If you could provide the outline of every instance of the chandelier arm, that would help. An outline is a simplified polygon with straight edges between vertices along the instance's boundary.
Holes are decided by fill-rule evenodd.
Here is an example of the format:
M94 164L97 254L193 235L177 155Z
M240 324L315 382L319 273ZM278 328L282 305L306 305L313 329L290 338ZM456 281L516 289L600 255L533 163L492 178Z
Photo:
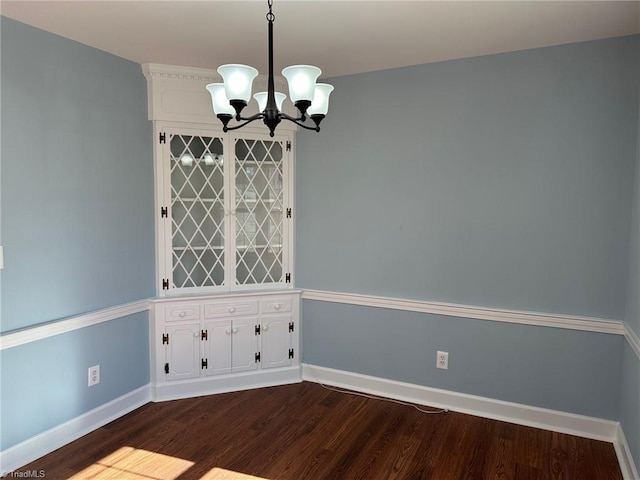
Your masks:
M305 122L307 117L305 115L301 115L301 116L296 118L296 117L291 116L284 112L280 112L280 114L281 118L294 122Z
M247 118L242 117L241 120L244 122L240 124L232 126L226 126L224 130L226 133L226 131L235 130L243 127L250 123L254 122L256 120L263 118L263 115L264 114L260 113Z
M288 115L284 113L281 113L281 118L288 120L305 129L312 130L317 132L321 131L320 130L319 126L310 126L305 124L301 122L301 118L295 118Z

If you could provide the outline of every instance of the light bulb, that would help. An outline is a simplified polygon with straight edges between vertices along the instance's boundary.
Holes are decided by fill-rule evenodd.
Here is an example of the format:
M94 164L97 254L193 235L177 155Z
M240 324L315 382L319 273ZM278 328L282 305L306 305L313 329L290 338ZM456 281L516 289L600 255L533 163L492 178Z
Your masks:
M205 153L204 157L203 155L203 160L205 164L206 165L210 166L215 164L215 161L213 155L209 153Z
M193 158L190 154L186 153L182 155L181 154L180 161L183 166L189 167L192 166L193 162Z

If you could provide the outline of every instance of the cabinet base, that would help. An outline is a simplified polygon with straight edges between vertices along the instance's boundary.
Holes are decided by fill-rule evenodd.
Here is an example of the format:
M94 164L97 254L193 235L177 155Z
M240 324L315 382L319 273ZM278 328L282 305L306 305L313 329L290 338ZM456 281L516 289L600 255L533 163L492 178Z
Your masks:
M301 366L296 366L266 370L229 374L189 380L157 383L151 385L151 400L157 402L215 394L243 390L296 383L300 383L302 379Z

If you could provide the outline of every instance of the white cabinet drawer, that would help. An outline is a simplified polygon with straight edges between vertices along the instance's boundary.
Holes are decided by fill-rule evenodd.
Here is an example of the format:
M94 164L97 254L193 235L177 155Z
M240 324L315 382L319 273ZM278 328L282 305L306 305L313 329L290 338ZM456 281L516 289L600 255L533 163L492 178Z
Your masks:
M204 318L209 318L232 317L244 315L256 315L258 312L258 303L254 301L248 301L244 302L221 303L205 304L204 307Z
M178 306L173 306L165 308L165 320L168 321L193 320L197 320L200 319L200 305L180 305Z
M290 312L292 308L292 303L291 298L287 297L281 297L277 298L273 298L261 300L260 305L260 309L261 313L273 313Z

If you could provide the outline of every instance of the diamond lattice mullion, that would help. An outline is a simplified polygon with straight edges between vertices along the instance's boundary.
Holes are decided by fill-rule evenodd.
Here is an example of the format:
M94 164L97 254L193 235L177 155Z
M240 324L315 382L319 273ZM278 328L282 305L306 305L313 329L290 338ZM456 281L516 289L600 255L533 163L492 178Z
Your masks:
M262 266L265 272L265 274L262 279L262 281L257 283L264 283L265 278L268 274L269 270L263 260L263 255L266 250L267 249L263 249L262 253L258 255L256 263L254 267L254 271L258 264L258 263Z
M189 209L186 214L190 218L194 225L195 229L193 235L189 238L188 243L190 246L192 242L198 233L199 233L206 243L203 247L208 247L212 248L213 246L211 244L212 238L207 238L207 235L202 231L201 226L205 219L203 218L202 222L197 222L191 213L191 209ZM206 213L206 207L204 207ZM215 220L213 223L215 224Z
M260 283L257 278L254 274L254 272L258 266L258 262L260 261L260 256L254 248L254 252L257 256L256 261L253 265L253 266L249 271L249 276L253 279L253 283Z
M267 239L267 245L271 247L274 246L275 242L275 238L279 236L280 238L282 235L281 228L279 223L274 223L276 226Z
M212 278L211 275L212 272L208 269L207 268L203 261L203 256L209 251L206 249L202 249L199 255L197 255L196 260L196 265L199 265L204 273L205 277L203 281L201 283L205 284L207 280L209 280L213 283L215 283Z
M283 266L279 259L280 253L279 251L279 253L273 255L273 260L269 266L268 268L268 272L272 272L274 266L279 266L281 271Z
M180 199L178 198L173 202L172 207L173 209L175 205L179 205L183 208L185 212L182 218L179 223L175 221L175 218L172 219L174 226L174 231L182 234L181 229L187 219L189 215L189 211L191 207L189 207ZM186 236L183 236L188 243Z
M252 274L253 269L250 269L248 265L245 261L243 256L241 256L237 264L239 266L245 265L244 266L245 270L246 268L247 274L245 280L242 284L248 284L250 279L253 279L255 284L255 278ZM246 249L245 253L248 251Z

